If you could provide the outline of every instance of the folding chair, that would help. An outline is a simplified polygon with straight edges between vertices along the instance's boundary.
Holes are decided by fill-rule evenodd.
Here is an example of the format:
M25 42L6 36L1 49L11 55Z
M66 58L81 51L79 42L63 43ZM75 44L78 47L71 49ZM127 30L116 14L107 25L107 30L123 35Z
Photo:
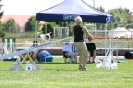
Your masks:
M70 63L70 59L71 57L66 55L66 52L64 50L63 53L64 63Z
M68 56L64 50L63 53L64 63L77 63L77 58L76 61L71 61L71 56Z

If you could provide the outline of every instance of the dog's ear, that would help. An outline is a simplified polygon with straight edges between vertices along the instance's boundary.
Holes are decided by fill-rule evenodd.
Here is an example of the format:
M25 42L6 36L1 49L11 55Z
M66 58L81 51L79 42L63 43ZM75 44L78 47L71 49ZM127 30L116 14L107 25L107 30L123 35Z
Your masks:
M54 32L52 32L53 37L54 36Z
M50 32L50 36L53 36L55 34L52 32Z

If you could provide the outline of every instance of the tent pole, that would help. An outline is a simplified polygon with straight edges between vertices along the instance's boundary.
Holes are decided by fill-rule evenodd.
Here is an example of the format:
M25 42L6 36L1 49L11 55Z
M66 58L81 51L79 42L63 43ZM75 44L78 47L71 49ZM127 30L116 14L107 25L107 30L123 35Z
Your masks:
M70 35L72 28L72 22L70 21L68 21L69 31L69 36L73 35L71 33Z
M93 5L95 8L95 0L93 0Z
M105 55L106 57L106 52L107 50L106 51L107 47L107 36L106 38L107 34L107 22L105 25Z
M37 20L35 23L35 41L37 41L37 28L38 24L37 26Z
M96 36L96 31L97 27L96 23L94 23L95 31L95 38ZM93 0L93 6L95 9L95 0Z
M45 20L45 26L46 24L45 29L45 35L47 32L47 22Z

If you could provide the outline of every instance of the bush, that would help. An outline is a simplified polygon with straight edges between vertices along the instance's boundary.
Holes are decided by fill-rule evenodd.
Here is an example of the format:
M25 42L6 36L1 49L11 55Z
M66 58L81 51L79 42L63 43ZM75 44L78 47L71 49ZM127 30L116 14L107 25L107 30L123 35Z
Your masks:
M5 35L5 34L1 29L0 31L0 37L4 37Z

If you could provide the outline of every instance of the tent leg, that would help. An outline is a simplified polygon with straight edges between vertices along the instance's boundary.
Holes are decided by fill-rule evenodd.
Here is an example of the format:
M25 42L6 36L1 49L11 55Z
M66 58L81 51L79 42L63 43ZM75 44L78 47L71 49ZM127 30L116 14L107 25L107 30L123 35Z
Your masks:
M37 41L37 31L38 25L37 24L38 22L36 20L35 25L35 41Z
M45 27L45 35L47 32L47 22L45 22L46 26Z

